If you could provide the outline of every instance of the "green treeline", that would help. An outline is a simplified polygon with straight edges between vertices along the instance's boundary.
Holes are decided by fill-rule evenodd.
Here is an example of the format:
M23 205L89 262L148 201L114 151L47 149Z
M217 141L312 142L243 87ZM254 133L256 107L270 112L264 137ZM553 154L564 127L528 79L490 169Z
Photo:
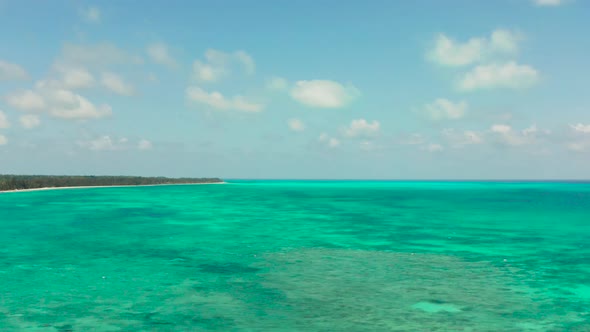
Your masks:
M50 187L98 186L140 185L169 184L184 184L207 183L218 183L223 181L218 178L177 178L155 177L116 176L51 176L29 175L0 175L0 191L30 189Z

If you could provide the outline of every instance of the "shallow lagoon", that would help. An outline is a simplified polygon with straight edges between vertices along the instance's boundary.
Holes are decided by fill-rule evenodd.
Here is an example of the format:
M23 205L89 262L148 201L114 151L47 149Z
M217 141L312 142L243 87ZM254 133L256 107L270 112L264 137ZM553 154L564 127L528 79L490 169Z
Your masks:
M590 331L590 183L390 182L231 181L226 185L200 185L56 190L0 194L0 330L5 331L336 331Z

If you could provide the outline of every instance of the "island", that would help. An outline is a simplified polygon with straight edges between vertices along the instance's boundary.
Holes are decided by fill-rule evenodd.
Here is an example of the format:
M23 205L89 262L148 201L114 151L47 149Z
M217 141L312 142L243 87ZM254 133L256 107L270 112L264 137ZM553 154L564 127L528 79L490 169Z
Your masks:
M46 188L83 187L124 186L158 185L177 184L198 184L223 183L223 180L218 178L178 178L156 177L122 176L58 176L36 175L0 175L0 191L28 190Z

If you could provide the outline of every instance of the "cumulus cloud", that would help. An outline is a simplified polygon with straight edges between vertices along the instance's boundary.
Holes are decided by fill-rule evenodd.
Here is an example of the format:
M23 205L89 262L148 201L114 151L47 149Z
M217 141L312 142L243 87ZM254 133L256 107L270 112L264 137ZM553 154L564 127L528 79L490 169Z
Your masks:
M146 80L151 83L158 83L159 81L158 77L153 73L148 73L146 76Z
M521 33L503 29L498 29L493 31L490 38L489 45L489 53L500 53L509 55L516 54L519 49L519 43L523 38Z
M446 66L463 66L491 59L497 56L508 55L514 54L518 52L518 44L522 38L521 33L503 29L498 29L493 31L489 37L478 37L472 38L462 43L458 42L443 34L439 34L436 38L434 48L427 53L427 59L438 64Z
M58 62L67 65L92 66L103 66L129 64L140 64L144 62L140 57L130 54L111 43L105 42L103 43L79 45L80 44L65 43L62 49Z
M287 80L283 78L279 77L273 77L269 79L268 80L266 86L269 90L282 91L284 91L288 89L289 84Z
M39 116L31 114L29 114L21 116L19 120L22 126L23 127L27 129L31 129L39 126L41 123Z
M10 127L11 125L6 115L3 111L0 110L0 129L5 129Z
M238 62L242 65L244 69L247 74L253 74L255 71L255 63L253 59L250 55L243 51L238 51L234 53L234 56Z
M370 137L374 136L378 134L380 130L380 123L375 120L371 123L364 119L355 119L357 120L352 120L349 126L343 130L343 134L347 137L352 137L350 138L359 137Z
M11 63L0 59L0 81L23 80L28 80L29 76L24 68L17 64Z
M340 145L340 141L338 139L331 137L327 134L325 133L323 133L319 136L318 141L323 144L330 148L335 148L339 146Z
M540 75L536 69L527 65L520 65L513 61L501 64L491 64L478 66L463 75L458 82L458 88L463 91L471 91L480 89L503 88L518 89L523 88L527 88L537 83Z
M447 99L439 98L433 102L425 105L422 113L432 120L445 120L449 119L452 120L459 119L464 117L468 109L468 104L464 101L457 102L453 102Z
M405 135L396 141L398 142L396 143L403 145L420 145L425 143L426 139L422 134L418 133L411 133L413 134Z
M224 68L220 67L216 67L209 64L204 63L196 59L193 64L193 68L194 74L197 79L201 81L211 82L216 81L220 79L224 72Z
M53 81L38 81L34 90L17 91L5 97L6 102L13 107L22 111L30 112L34 111L39 112L47 112L54 117L71 120L79 120L98 119L112 115L111 107L107 104L95 105L86 98L70 90L61 87Z
M95 87L97 84L97 80L93 74L97 72L104 72L99 83L110 90L123 95L129 95L133 93L133 87L129 84L125 82L116 74L108 72L107 68L118 65L137 64L142 63L141 58L129 54L123 50L118 48L112 44L107 43L80 45L67 43L62 48L61 53L55 61L51 68L50 76L36 82L36 87L37 91L60 90L77 90Z
M590 149L590 140L586 140L588 141L578 141L570 142L566 144L567 149L573 151L578 152L582 152L586 151Z
M8 143L8 138L7 140L6 136L2 135L0 135L0 146L5 145Z
M6 96L5 99L6 103L13 107L22 111L39 111L43 110L46 106L44 99L40 94L34 91L30 90L20 91L14 92Z
M102 74L102 78L101 82L104 87L113 92L117 94L125 96L129 96L133 95L135 91L133 86L131 84L127 83L118 75L114 73L110 72L105 72Z
M148 45L147 50L148 55L153 62L169 67L173 68L177 66L177 64L173 57L170 54L167 45L163 43L155 43Z
M541 139L549 135L551 131L539 129L536 125L533 125L520 131L514 130L511 126L502 124L496 124L491 126L490 132L497 142L506 145L513 146L517 146L528 145L536 143Z
M78 66L70 66L59 64L54 65L54 70L61 74L61 81L51 81L53 85L69 89L73 89L88 88L94 86L95 80L93 76L86 68Z
M112 110L110 106L105 104L99 105L95 105L84 97L71 91L63 89L58 89L56 90L50 90L45 93L49 106L48 110L50 115L59 118L71 120L81 120L98 119L112 115Z
M444 150L444 148L442 145L434 143L432 143L423 147L423 150L434 153L435 152L440 152Z
M512 130L511 126L499 124L496 124L491 126L491 131L495 133L505 134L511 132Z
M139 141L138 144L137 148L140 150L148 150L152 149L153 146L152 143L148 140L143 139Z
M566 1L562 0L532 0L533 3L538 6L557 6L561 5Z
M149 140L142 139L134 143L125 137L117 138L109 135L105 135L93 139L82 141L78 141L77 144L82 148L88 149L94 151L118 151L134 149L141 150L148 150L152 148L152 144Z
M193 74L196 79L203 82L213 82L218 81L227 76L232 72L232 68L235 65L239 65L246 74L253 74L255 71L255 63L252 57L244 51L237 51L232 53L228 53L218 50L210 49L205 52L205 59L203 60L196 59L193 63Z
M434 50L429 51L427 58L436 63L448 66L462 66L474 63L475 62L481 60L482 55L482 51L484 47L484 41L480 38L473 38L462 44L455 41L443 34L439 34L436 39Z
M574 125L570 125L570 129L572 134L569 140L566 144L567 149L573 151L578 152L582 152L590 150L590 124L584 125L586 124L579 123Z
M337 82L328 80L304 80L296 82L291 91L291 97L295 100L304 105L317 108L341 108L349 104L361 94L358 89L351 85L345 86Z
M95 7L91 7L85 8L79 11L83 19L88 22L93 23L99 23L101 18L101 13L99 8Z
M247 112L261 112L264 108L263 104L248 101L243 97L238 95L231 98L227 98L218 91L208 92L196 86L191 86L186 89L186 96L189 101L195 102L207 105L218 110L233 110Z
M468 130L464 131L460 131L453 129L444 129L442 132L442 136L449 145L454 148L461 148L470 145L480 144L483 143L483 139L482 134L472 131Z
M379 149L380 147L372 141L364 140L359 143L359 148L364 151L374 151Z
M580 133L590 134L590 124L585 125L581 123L577 123L579 124L571 125L570 124L571 129L575 132Z
M395 141L397 144L415 147L421 150L431 152L439 152L444 150L446 148L441 144L437 143L433 143L430 138L420 133L412 133L403 135Z
M291 131L300 132L305 130L305 124L301 120L293 118L288 120L288 125Z
M104 136L88 141L79 141L78 144L80 146L94 151L115 150L120 149L116 141L109 136ZM127 140L124 138L122 144Z

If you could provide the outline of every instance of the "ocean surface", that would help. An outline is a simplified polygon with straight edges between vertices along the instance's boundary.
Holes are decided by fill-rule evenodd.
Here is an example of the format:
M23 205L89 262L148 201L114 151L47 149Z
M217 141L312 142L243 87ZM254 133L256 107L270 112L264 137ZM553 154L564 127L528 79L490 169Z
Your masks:
M180 185L144 187L77 189L0 193L0 331L443 331L590 331L590 183L289 181L232 181L223 185Z

